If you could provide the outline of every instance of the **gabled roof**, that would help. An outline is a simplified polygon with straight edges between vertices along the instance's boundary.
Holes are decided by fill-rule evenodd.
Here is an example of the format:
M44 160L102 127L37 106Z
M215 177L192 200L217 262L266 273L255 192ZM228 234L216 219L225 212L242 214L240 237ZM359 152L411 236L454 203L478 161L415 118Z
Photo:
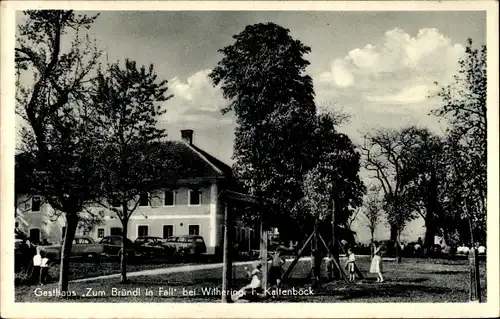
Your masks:
M232 168L228 165L216 158L211 155L203 150L192 144L191 145L187 145L190 147L200 154L205 160L211 164L211 166L215 168L225 175L232 175Z
M173 161L173 164L178 167L175 177L178 180L192 180L197 181L211 179L223 179L230 180L232 177L232 171L231 167L204 151L193 145L180 141L167 141L161 143L164 147L162 152ZM28 181L30 173L33 169L33 164L29 162L28 158L22 153L15 156L16 161L15 174L15 183L16 193L25 193L29 191L28 186ZM162 160L159 155L158 161ZM158 147L158 143L156 145L151 147Z
M257 206L262 204L262 200L257 197L247 194L237 192L228 190L223 190L219 195L219 197L224 198L224 199L238 202L242 202L248 204Z
M178 173L177 177L181 179L198 178L231 178L232 174L232 170L231 167L204 151L194 145L179 141L170 141L164 142L167 146L168 152L175 160L181 168Z

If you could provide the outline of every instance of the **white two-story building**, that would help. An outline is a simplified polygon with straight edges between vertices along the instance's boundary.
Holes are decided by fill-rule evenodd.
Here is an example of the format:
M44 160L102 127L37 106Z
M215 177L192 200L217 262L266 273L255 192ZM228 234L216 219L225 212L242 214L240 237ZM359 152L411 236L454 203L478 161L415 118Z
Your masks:
M178 158L183 161L182 165L184 171L179 173L179 178L176 189L161 189L152 194L142 194L139 200L139 205L131 217L128 226L128 237L133 240L139 236L152 236L164 238L175 235L193 234L203 236L207 249L207 253L214 253L221 247L223 239L223 223L225 204L220 196L221 192L231 188L232 171L230 167L193 144L193 130L181 130L182 141L170 141L171 145L179 154ZM28 194L17 191L16 196L16 220L22 230L35 242L39 242L45 239L52 243L61 241L64 234L65 226L64 216L55 216L54 211L48 204L44 204L42 198L35 194ZM113 212L91 207L91 210L100 210L103 215L102 222L89 228L79 227L78 232L92 237L97 241L106 236L121 234L122 224ZM234 241L238 242L243 249L251 245L255 248L258 242L256 228L245 226L242 222L236 221L230 233ZM18 191L23 187L16 187Z

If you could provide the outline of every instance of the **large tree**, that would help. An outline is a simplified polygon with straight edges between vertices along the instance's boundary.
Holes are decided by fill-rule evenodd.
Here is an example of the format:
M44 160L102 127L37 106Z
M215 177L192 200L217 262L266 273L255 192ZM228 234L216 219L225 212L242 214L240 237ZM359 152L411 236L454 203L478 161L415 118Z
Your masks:
M347 227L350 217L356 212L356 208L361 206L363 197L366 189L359 177L360 167L360 155L357 151L354 145L348 136L337 131L334 125L334 121L330 115L324 113L318 115L317 124L315 135L314 167L306 173L304 189L304 202L309 210L323 217L329 216L332 208L331 205L335 201L335 208L337 223Z
M401 155L403 164L401 172L402 178L402 183L406 189L406 194L405 199L409 207L418 212L425 222L426 233L425 234L424 245L427 247L432 247L434 243L434 237L440 227L444 226L446 222L443 218L443 212L440 200L442 198L446 166L443 160L443 146L442 139L425 128L417 128L412 128L414 138L413 143L408 145L403 151Z
M452 83L442 87L437 96L443 101L441 107L433 113L447 120L448 125L445 154L449 170L447 175L448 179L447 183L448 189L447 207L456 210L463 219L467 220L470 225L470 236L469 240L474 241L473 235L475 232L479 240L485 241L486 225L487 162L487 108L486 104L487 94L487 48L483 44L479 49L474 47L471 39L469 39L466 47L465 54L459 61L459 68Z
M415 143L416 130L412 127L408 127L400 130L392 129L380 129L370 134L365 135L364 145L360 147L363 155L364 168L371 173L370 177L378 181L384 194L384 203L386 207L387 219L390 225L390 239L396 241L400 232L408 220L412 219L415 216L408 210L406 198L407 194L403 178L404 160L403 154Z
M94 119L104 145L99 172L102 177L101 189L103 194L99 204L115 213L122 225L122 239L121 270L122 282L126 282L127 252L130 247L127 247L128 224L131 216L135 212L141 201L149 203L159 189L173 183L171 172L175 171L175 164L168 155L168 143L161 143L166 136L165 130L158 128L160 117L165 113L164 104L171 96L166 94L168 89L166 80L160 81L151 64L148 69L143 66L138 68L134 61L126 60L123 66L118 63L111 64L106 73L100 73L97 78L97 89L91 98L97 115Z
M311 139L314 132L316 111L312 79L304 73L309 63L304 57L311 49L289 35L289 30L272 23L248 25L242 32L234 36L235 42L219 51L224 55L210 74L214 85L220 85L224 97L231 101L223 113L234 111L237 119L234 148L234 171L236 176L252 194L267 197L265 220L268 226L281 226L279 230L286 230L288 219L284 218L297 208L297 204L302 197L302 179L310 164L309 157L311 153Z
M381 189L380 185L373 185L367 189L368 191L365 197L364 204L362 211L363 216L365 217L367 222L367 226L370 231L370 247L371 255L373 255L373 248L374 236L376 228L380 223L382 218L382 205Z
M347 230L350 217L356 213L356 209L361 206L364 193L366 189L359 176L360 168L360 157L349 137L336 131L333 118L326 114L319 114L318 119L318 125L315 135L315 166L306 173L304 178L303 189L304 196L303 203L305 210L314 216L314 224L317 231L320 220L330 221L331 227L337 228L341 225ZM332 244L334 258L338 261L339 255L337 237Z
M60 271L59 286L60 291L67 291L68 287L69 259L72 243L78 222L79 214L96 195L98 181L92 171L96 154L100 151L99 142L93 138L94 125L89 119L91 111L87 103L92 73L98 62L100 53L89 38L85 36L85 30L89 29L96 17L78 14L71 11L49 10L32 10L24 12L24 16L18 27L15 51L15 63L17 72L16 89L16 111L23 124L19 131L22 142L19 148L29 159L31 167L30 191L42 196L56 211L63 212L66 220L66 230L63 245Z

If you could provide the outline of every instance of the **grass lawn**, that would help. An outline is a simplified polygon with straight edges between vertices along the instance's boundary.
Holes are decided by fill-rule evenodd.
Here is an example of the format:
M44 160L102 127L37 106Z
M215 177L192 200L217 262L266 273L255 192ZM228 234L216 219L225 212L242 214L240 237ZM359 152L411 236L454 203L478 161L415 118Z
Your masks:
M391 261L382 262L386 283L376 283L374 275L368 274L369 258L358 258L358 266L365 275L365 280L349 285L342 281L330 282L323 282L319 288L314 288L312 296L281 296L264 302L467 302L469 273L467 261L463 260L448 261L446 260L404 259L402 265ZM221 281L222 268L206 270L151 276L131 277L129 283L123 284L117 279L109 279L78 283L70 283L70 290L75 291L76 297L63 298L35 295L35 289L40 288L37 293L51 294L56 288L56 283L39 287L33 286L16 286L16 302L48 302L52 301L91 302L218 302L221 295L212 291L203 293L202 289L221 288ZM310 265L310 261L300 261L288 280L283 283L283 289L307 290L312 286L308 276ZM243 267L237 266L235 270L234 289L240 288L249 282L244 277ZM482 299L486 301L485 261L480 264L481 275ZM113 289L117 291L135 295L122 296L112 295ZM162 267L163 265L147 266L148 269ZM152 295L148 295L146 291L151 291Z
M72 260L71 263L69 276L70 280L114 274L120 273L120 264L119 260L105 260L98 262L88 262L80 260ZM132 272L152 269L172 267L187 265L197 264L197 262L189 262L189 263L178 260L148 259L148 260L136 262L128 263L127 268L127 272ZM59 277L60 266L59 262L54 262L50 264L49 277L49 282L56 282Z

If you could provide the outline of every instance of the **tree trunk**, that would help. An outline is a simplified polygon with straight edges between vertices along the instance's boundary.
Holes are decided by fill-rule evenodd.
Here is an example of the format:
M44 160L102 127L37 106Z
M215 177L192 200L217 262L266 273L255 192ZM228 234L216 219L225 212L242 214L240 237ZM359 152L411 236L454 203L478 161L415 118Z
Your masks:
M425 223L426 231L424 241L424 247L426 247L428 252L433 251L434 243L434 238L436 234L437 230L437 200L437 185L436 174L433 168L431 172L431 178L427 197L426 210L426 216Z
M122 221L122 246L121 251L122 251L120 260L121 278L121 282L126 284L127 280L127 260L128 256L127 252L128 246L127 246L128 224L128 218L124 218L120 221Z
M224 213L224 226L223 258L223 265L222 284L222 288L223 292L221 302L226 303L232 302L232 300L228 294L231 284L232 276L232 271L231 248L232 244L229 237L229 231L232 227L230 219L230 214L228 205L226 202Z
M400 233L399 231L397 241L395 243L396 254L397 258L396 259L398 264L402 262L402 255L401 246Z
M434 218L431 216L434 214L427 211L425 222L426 231L425 233L424 244L424 248L425 246L429 252L434 245L434 236L435 238L437 228L436 225Z
M314 224L314 242L313 240L314 246L312 260L312 268L313 280L318 280L320 277L321 257L319 241L318 225L318 221L317 218Z
M371 231L370 247L370 255L372 259L374 256L374 247L373 249L374 241L374 231Z
M268 264L267 260L268 254L268 233L265 227L262 214L261 212L260 223L260 251L262 266L262 275L261 284L265 294L267 289L268 273Z
M474 247L472 247L469 252L469 256L470 278L469 301L474 302L481 302L481 291L480 278L479 265L477 253L477 249Z
M68 291L69 279L70 260L72 248L72 245L77 227L78 223L78 212L71 212L66 214L66 229L64 237L63 245L62 249L60 266L59 285L59 289L61 292Z
M398 229L397 225L390 225L390 240L395 241L397 240L398 230Z
M335 205L335 201L332 201L332 249L333 259L338 263L336 264L340 265L339 254L338 240L336 232L336 220L335 216L336 216L335 212L336 208ZM340 279L340 274L339 269L335 268L334 266L332 277L336 280Z

